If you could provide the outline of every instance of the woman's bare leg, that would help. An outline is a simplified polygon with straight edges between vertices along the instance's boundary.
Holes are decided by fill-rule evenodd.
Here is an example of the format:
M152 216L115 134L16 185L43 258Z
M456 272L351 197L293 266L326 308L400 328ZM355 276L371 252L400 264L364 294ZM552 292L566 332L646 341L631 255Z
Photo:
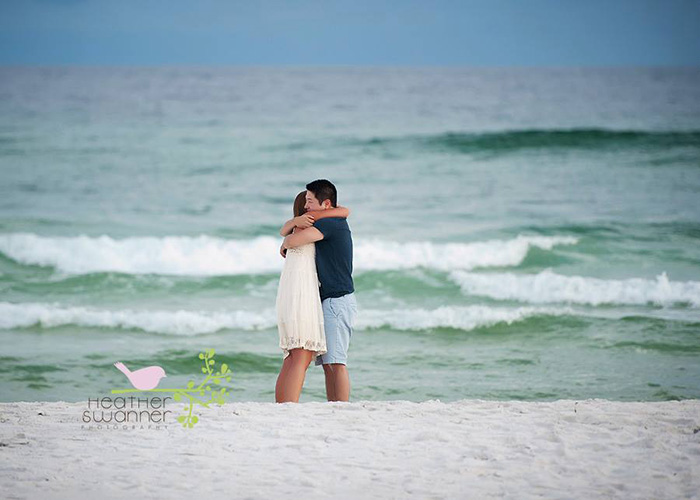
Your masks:
M286 382L288 375L289 370L291 366L291 355L288 355L284 360L279 374L277 379L275 393L275 399L277 403L285 402L286 400L285 396Z
M315 352L300 348L295 349L291 349L289 355L285 360L278 381L279 392L276 389L276 396L277 402L298 402L302 389L306 372Z

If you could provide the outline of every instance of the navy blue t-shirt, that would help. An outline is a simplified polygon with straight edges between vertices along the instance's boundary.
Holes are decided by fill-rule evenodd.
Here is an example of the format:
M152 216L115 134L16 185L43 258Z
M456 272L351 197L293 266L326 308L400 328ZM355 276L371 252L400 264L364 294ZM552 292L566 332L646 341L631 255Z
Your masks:
M315 243L317 273L321 284L320 291L320 297L322 301L331 297L339 297L354 292L354 284L352 279L353 257L353 247L350 229L345 218L331 217L314 221L314 225L325 237Z

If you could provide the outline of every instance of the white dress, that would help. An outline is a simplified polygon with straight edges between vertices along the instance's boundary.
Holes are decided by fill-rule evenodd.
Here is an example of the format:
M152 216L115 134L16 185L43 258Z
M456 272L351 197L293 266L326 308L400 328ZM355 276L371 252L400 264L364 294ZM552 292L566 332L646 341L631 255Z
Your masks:
M276 302L278 328L280 341L279 346L284 351L283 360L289 355L289 350L302 347L307 350L316 351L316 356L326 353L327 349L324 327L323 313L319 291L320 283L318 279L315 260L315 243L309 243L298 247L288 249L279 283Z

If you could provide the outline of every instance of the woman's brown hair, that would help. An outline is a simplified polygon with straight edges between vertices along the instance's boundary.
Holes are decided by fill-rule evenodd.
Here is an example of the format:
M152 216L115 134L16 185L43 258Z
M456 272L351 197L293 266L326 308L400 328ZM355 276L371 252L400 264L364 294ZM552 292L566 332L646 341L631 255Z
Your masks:
M302 215L306 212L305 206L306 202L306 191L302 191L296 196L293 207L293 212L295 217Z

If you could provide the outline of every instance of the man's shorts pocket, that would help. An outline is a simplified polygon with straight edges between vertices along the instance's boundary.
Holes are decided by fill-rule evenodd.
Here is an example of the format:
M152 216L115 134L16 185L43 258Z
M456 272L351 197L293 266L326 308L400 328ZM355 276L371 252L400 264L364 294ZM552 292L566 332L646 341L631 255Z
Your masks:
M338 317L338 312L337 307L338 307L337 303L333 302L337 300L337 299L332 297L327 299L330 312L336 317Z

